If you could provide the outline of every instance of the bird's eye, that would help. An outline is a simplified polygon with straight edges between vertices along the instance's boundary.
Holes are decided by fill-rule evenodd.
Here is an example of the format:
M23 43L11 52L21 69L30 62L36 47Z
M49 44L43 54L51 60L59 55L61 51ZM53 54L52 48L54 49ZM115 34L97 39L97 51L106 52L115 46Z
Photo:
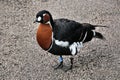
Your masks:
M39 21L41 21L41 17L40 16L36 19Z

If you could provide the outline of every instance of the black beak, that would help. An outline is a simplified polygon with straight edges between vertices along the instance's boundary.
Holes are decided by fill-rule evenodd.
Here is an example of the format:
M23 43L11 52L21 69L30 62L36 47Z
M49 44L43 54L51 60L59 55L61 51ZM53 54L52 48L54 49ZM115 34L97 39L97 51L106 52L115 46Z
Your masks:
M35 21L32 23L36 23L36 19Z
M36 23L37 21L36 20L32 23Z
M32 23L34 23L38 22L37 19Z

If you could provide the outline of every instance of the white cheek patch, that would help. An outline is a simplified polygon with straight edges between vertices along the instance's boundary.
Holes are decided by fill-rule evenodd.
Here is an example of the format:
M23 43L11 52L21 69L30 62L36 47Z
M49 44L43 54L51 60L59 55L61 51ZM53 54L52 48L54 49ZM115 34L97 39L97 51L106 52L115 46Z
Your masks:
M45 14L47 13L43 14L43 16L47 15Z
M41 17L40 16L36 19L39 21L41 21Z
M69 46L69 42L67 41L63 41L55 40L56 45L63 47L68 47Z

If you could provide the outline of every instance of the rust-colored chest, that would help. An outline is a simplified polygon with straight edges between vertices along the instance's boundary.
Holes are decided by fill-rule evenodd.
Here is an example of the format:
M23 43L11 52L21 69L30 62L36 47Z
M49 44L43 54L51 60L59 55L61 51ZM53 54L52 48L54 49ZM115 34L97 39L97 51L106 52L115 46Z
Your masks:
M36 36L38 44L42 47L40 48L43 48L45 50L49 49L50 45L51 47L52 39L52 30L49 24L40 24L38 28Z

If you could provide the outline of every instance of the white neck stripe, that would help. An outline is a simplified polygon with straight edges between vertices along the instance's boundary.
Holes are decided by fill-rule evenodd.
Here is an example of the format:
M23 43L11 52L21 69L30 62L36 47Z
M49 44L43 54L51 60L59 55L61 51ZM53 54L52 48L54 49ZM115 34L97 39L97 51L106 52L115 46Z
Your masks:
M50 51L51 47L52 49L54 39L53 38L53 31L52 34L52 42L48 50L45 51ZM49 20L47 23L48 24L49 24L52 29L52 26Z

